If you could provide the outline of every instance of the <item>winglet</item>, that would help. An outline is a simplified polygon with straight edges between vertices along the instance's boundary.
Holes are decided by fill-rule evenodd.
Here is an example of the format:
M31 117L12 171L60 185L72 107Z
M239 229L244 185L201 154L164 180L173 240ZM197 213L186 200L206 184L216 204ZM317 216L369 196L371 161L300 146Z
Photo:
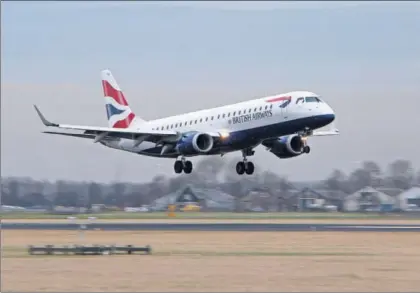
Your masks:
M51 127L49 126L57 127L60 125L51 122L47 120L44 116L40 111L36 105L34 105L34 107L43 124L46 126Z

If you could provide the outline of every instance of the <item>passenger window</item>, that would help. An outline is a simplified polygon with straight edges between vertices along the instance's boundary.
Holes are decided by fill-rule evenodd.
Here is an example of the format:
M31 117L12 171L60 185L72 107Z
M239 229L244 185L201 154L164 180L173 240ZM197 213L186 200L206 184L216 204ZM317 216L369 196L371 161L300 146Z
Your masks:
M223 113L222 118L225 118L225 114L224 115Z
M260 107L259 109L261 112L262 108L262 107Z
M220 113L217 118L220 119Z
M200 118L200 124L202 122L202 118Z
M273 106L273 105L271 103L270 108L271 110Z
M236 112L237 111L233 112L233 116L235 116Z
M190 124L191 125L193 121L191 119Z
M215 117L211 116L211 120L213 120L213 118Z
M248 109L250 110L247 112L251 113L252 109Z
M241 111L239 111L238 114L239 116L241 113Z
M197 124L197 120L195 120L195 124Z
M230 113L229 112L227 117L230 117Z
M208 121L208 117L207 116L205 121Z
M254 112L258 111L257 110L257 108L254 108Z
M268 106L266 104L265 109L266 111L268 107Z

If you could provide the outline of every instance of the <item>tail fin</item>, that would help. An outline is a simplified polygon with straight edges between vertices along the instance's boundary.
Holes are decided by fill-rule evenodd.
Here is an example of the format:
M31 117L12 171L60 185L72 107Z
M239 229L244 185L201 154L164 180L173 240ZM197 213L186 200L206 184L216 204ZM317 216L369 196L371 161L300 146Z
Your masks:
M120 87L119 87L110 70L104 70L101 72L102 84L104 93L106 109L109 127L118 128L128 128L132 124L134 120L142 120L134 114L130 108Z

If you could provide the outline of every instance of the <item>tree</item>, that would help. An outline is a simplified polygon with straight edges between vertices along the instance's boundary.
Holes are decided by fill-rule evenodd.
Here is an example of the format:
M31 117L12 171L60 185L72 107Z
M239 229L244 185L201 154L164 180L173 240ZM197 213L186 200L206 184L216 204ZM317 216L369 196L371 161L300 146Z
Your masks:
M195 168L194 172L199 175L200 181L206 182L217 182L218 180L217 176L218 176L221 171L223 170L224 164L224 160L220 157L207 157L209 158L205 158L198 162L197 166Z
M376 162L372 161L366 161L364 162L363 163L362 168L371 174L371 175L380 177L381 175L381 170L379 166Z
M77 193L69 191L61 191L63 192L58 192L56 198L55 196L54 205L57 206L72 207L76 207L80 206L80 202Z
M369 181L371 182L368 184L374 187L380 186L382 182L382 174L381 170L379 166L376 162L370 161L364 161L362 165L362 169L366 171L368 173L365 175L369 176Z
M49 203L45 198L43 194L38 192L35 192L28 194L24 197L22 205L26 207L40 206L44 206L49 205Z
M415 184L420 185L420 170L418 170L416 176Z
M343 185L346 179L346 176L341 170L335 169L331 174L324 182L325 185L328 189L336 191L341 190L343 190Z
M354 192L362 188L367 186L371 186L372 182L372 179L370 175L369 171L366 170L362 168L358 168L351 173L349 177L348 183L349 189L350 192Z
M400 188L402 189L406 189L410 187L413 181L414 177L414 170L410 161L404 160L397 160L393 162L388 166L388 170L389 180L393 183L394 187Z
M100 185L96 183L92 182L88 184L88 208L91 209L93 204L99 204L103 202L102 194L102 190Z

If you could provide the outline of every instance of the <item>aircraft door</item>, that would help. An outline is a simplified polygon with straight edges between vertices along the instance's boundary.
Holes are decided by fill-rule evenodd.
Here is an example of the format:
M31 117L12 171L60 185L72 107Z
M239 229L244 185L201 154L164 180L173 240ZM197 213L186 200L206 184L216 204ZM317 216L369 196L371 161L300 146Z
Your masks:
M280 106L281 111L281 115L283 120L287 120L289 119L288 115L289 103L290 105L292 100L291 97L285 97L281 102L279 108Z

